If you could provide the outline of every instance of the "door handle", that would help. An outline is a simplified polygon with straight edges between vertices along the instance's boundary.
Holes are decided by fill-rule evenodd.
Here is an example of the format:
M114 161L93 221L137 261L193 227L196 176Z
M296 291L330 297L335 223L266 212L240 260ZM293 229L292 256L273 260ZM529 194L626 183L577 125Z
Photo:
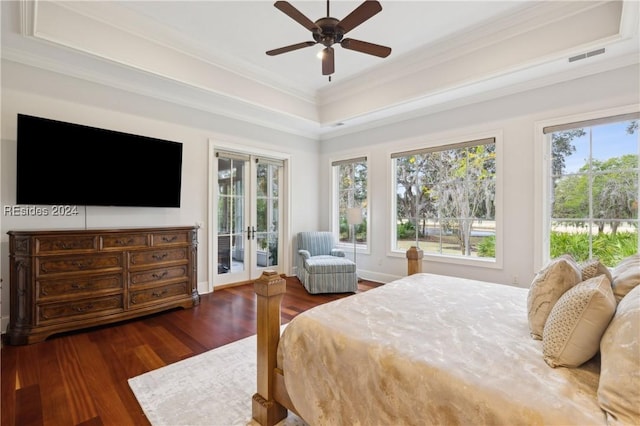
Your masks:
M249 225L247 228L247 240L251 240L251 229Z
M256 234L255 228L254 226L250 227L252 228L252 234L251 239L255 239L255 232Z

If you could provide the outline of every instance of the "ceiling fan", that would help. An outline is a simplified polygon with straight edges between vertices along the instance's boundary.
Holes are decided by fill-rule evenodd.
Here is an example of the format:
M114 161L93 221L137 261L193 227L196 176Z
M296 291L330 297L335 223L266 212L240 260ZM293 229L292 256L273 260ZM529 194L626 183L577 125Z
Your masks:
M338 43L344 48L384 58L391 54L391 48L367 42L349 38L343 38L345 34L369 19L382 10L380 3L374 0L367 0L355 9L351 13L341 20L331 17L329 10L329 0L327 0L327 16L313 22L287 1L275 1L274 6L306 28L311 31L314 41L306 41L267 51L267 55L273 56L322 43L325 47L322 52L322 74L331 76L335 70L334 50L332 45Z

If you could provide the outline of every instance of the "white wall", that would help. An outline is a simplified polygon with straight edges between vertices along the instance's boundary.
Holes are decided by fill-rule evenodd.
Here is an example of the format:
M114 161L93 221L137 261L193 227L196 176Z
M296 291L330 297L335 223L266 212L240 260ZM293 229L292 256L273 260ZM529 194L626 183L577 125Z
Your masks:
M315 229L319 221L318 178L318 141L265 128L139 95L7 61L2 61L0 199L1 207L15 205L16 143L16 114L22 113L148 136L183 142L183 166L181 207L177 209L151 208L92 207L81 207L76 217L15 217L3 215L1 222L0 249L2 284L1 296L2 330L6 328L9 311L8 230L20 229L109 228L117 227L191 225L201 222L205 227L199 231L198 262L198 286L201 293L209 289L207 233L211 225L208 220L208 139L232 140L244 149L272 150L290 155L292 201L290 230L292 235L301 230ZM118 172L115 164L113 172Z
M322 142L320 181L330 182L331 160L344 155L367 155L369 160L370 185L368 190L371 215L369 222L371 229L370 253L358 254L358 265L362 276L386 281L406 274L406 260L404 255L391 254L389 228L391 222L390 207L390 153L423 147L434 142L462 138L487 131L496 130L503 135L503 201L504 250L503 267L499 269L458 265L435 261L424 262L422 271L504 283L528 287L536 271L534 263L534 232L535 220L534 197L535 171L534 157L536 140L534 133L535 122L633 104L640 103L639 70L637 65L492 100L434 113L378 128L332 138ZM330 212L322 209L320 227L329 228L331 219ZM322 205L330 205L330 187L326 185L322 187Z
M156 97L147 97L3 60L2 66L0 179L0 201L2 206L15 204L16 116L18 112L184 142L183 196L181 209L115 208L89 207L77 217L66 218L2 217L0 240L0 269L3 282L1 293L3 330L9 313L8 229L78 228L89 227L114 227L206 224L199 236L199 289L206 289L211 278L207 277L208 187L208 139L232 140L248 149L270 149L290 154L292 207L290 229L292 237L300 230L330 229L330 160L348 153L366 154L370 160L371 252L358 255L359 269L365 277L387 281L406 274L406 258L390 252L389 212L390 181L389 154L400 149L496 130L503 135L504 244L504 265L500 270L456 265L431 261L424 264L425 271L512 284L516 276L520 286L528 286L534 274L534 179L534 123L566 116L639 103L638 66L633 66L480 103L434 112L404 121L329 139L322 142L269 129L160 100Z

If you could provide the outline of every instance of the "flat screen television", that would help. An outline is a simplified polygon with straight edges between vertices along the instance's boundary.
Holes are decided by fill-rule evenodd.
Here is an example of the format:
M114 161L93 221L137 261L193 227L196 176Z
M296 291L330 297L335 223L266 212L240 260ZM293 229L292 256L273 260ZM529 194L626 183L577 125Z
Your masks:
M182 143L75 124L21 114L17 116L17 204L50 205L111 206L160 207L180 207L182 160Z

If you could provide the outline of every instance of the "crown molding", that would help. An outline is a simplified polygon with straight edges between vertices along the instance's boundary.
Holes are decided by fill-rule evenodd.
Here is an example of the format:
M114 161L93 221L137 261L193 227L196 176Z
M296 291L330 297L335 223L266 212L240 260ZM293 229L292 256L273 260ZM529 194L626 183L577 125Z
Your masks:
M581 78L631 66L640 66L640 59L637 52L628 53L628 49L623 48L619 55L605 58L592 57L587 62L578 66L566 68L564 59L540 66L546 69L532 75L531 71L524 71L506 76L502 75L485 81L468 85L464 85L417 99L413 101L397 105L346 121L340 126L324 126L319 140L325 141L334 138L389 125L456 108L487 101Z
M509 14L485 27L473 28L425 47L416 52L385 63L367 73L366 78L362 76L340 82L319 92L317 101L322 125L340 122L376 111L390 104L397 105L459 85L490 78L499 73L508 73L558 59L594 44L604 45L619 39L622 3L617 1L610 2L543 2L542 7L528 7ZM552 21L547 16L555 16Z
M315 102L315 92L292 89L286 79L272 73L266 74L262 68L257 67L252 63L221 51L212 52L202 41L188 37L183 33L136 12L115 2L91 1L75 1L65 3L61 6L90 20L96 21L113 28L120 32L127 33L139 38L147 40L163 48L183 53L207 63L211 66L220 68L241 76L258 84L265 85L273 89L306 102ZM24 2L31 2L34 0L20 0ZM36 4L42 0L35 0Z
M107 22L108 18L102 17L98 19L87 14L88 6L100 6L100 2L71 2L59 3L38 1L33 16L33 38L51 43L89 55L162 77L180 84L190 86L254 106L269 109L275 112L309 121L317 121L317 109L313 99L289 94L254 79L247 78L236 72L220 67L189 52L184 52L166 44L162 38L159 42L124 30ZM120 24L128 19L120 19ZM22 22L23 26L29 25Z
M88 67L80 66L69 67L67 62L60 58L44 57L40 55L34 55L19 49L3 48L2 55L3 60L70 77L138 95L164 102L205 112L274 130L308 138L319 133L319 126L317 122L278 112L255 105L251 105L241 101L195 87L181 84L137 70L133 70L116 64L92 64ZM84 58L90 61L95 58Z
M192 40L148 18L144 18L121 6L115 8L103 2L59 2L19 0L19 34L3 32L2 57L12 61L253 124L301 136L324 139L403 120L431 112L511 94L582 75L638 62L638 1L564 1L527 3L487 24L474 26L409 54L395 58L359 76L335 82L314 94L283 89L288 84L273 79L239 59L214 56ZM565 57L605 45L607 54L569 67Z

